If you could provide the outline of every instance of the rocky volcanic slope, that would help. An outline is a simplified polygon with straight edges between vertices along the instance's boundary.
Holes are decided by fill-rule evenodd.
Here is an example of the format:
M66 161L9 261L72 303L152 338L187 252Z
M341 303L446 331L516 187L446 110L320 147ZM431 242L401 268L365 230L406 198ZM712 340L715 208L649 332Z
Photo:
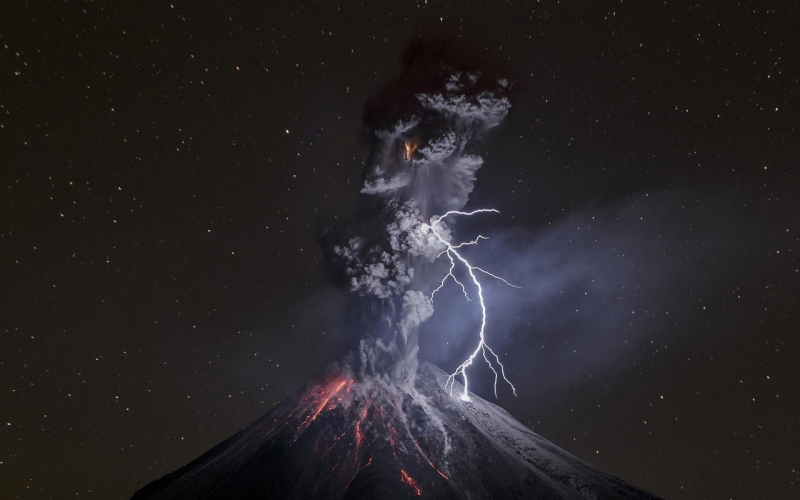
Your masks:
M372 380L359 381L346 375L334 376L282 402L262 418L182 468L145 486L132 499L394 499L417 498L458 499L650 499L657 498L577 459L529 430L500 408L471 394L471 401L464 401L445 390L446 374L428 362L420 367L414 391L406 391L387 382ZM458 383L452 393L460 394Z

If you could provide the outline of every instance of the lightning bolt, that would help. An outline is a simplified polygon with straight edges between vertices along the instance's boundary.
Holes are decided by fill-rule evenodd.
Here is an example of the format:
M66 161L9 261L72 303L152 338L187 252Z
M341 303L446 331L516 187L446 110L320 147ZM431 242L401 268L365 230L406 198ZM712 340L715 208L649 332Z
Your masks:
M487 318L487 312L482 291L482 286L476 275L476 271L497 279L514 288L521 288L510 283L504 279L469 263L457 250L465 246L477 245L480 240L488 238L480 236L471 241L453 245L444 239L441 233L443 219L451 215L470 216L481 213L500 213L494 209L480 209L470 212L450 211L440 216L432 216L430 225L422 223L423 230L430 230L446 248L438 256L447 255L450 261L450 267L440 284L431 294L431 303L436 292L443 288L449 277L460 286L465 297L470 302L469 296L463 283L458 280L453 272L458 262L463 264L476 288L482 314L478 345L469 357L449 376L445 385L446 390L449 384L451 396L456 375L462 374L464 390L461 398L468 401L468 380L466 369L473 364L478 355L482 354L483 358L494 373L494 393L497 398L497 385L500 375L511 388L516 397L516 391L514 386L505 375L504 367L498 356L485 341L485 330ZM489 355L493 358L500 371L498 372Z

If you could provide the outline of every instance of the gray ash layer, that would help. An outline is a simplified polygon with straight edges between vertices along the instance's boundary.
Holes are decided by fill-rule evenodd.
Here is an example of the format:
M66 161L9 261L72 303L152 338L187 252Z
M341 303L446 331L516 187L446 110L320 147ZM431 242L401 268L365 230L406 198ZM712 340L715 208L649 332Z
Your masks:
M148 485L134 495L133 500L200 499L393 499L416 498L458 499L653 499L657 497L597 470L534 433L497 406L472 395L467 402L443 389L448 375L427 362L420 367L414 389L402 388L386 378L354 379L348 372L336 374L282 402L265 416L184 467ZM452 393L460 394L458 385Z
M418 362L418 329L434 312L432 292L447 274L446 260L453 262L452 233L455 215L450 213L464 208L474 187L477 172L484 163L479 151L485 133L500 124L511 108L508 96L513 84L487 63L477 63L473 54L444 39L414 37L403 50L401 72L366 104L365 122L371 147L360 192L364 195L357 219L344 234L332 235L333 229L324 231L329 241L324 244L335 274L352 293L352 323L346 328L359 338L353 344L355 368L363 376L391 376L397 384L412 385ZM476 344L493 370L503 370L500 359L492 354L491 362L483 334L475 331ZM463 378L471 361L459 368Z

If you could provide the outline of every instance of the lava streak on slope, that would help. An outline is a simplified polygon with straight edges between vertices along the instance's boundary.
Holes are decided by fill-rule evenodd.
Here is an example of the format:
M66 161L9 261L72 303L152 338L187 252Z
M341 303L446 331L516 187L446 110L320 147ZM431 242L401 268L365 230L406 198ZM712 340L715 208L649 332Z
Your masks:
M423 451L416 440L412 438L412 440L416 448L419 453L425 460L428 465L437 472L437 474L447 481L448 476L438 469Z
M301 432L310 425L329 404L334 408L347 394L353 383L353 379L343 379L338 381L334 381L330 383L317 394L313 394L311 399L314 401L310 404L314 412L309 412L305 419L297 428L298 432Z
M418 496L422 496L422 492L416 482L412 477L408 475L404 469L400 469L401 476L401 480L412 488Z
M442 430L431 424L420 395L384 381L370 378L357 380L349 376L334 376L308 389L291 409L287 408L283 420L272 419L277 424L265 433L271 441L309 450L313 454L304 460L304 466L323 477L327 492L332 498L342 496L350 487L357 487L358 477L364 474L382 477L380 481L396 481L398 477L418 495L422 495L422 488L429 485L435 493L437 484L441 487L449 478L435 463L445 464Z
M611 498L623 500L654 500L658 499L578 460L526 428L501 409L473 395L472 403L466 404L448 395L448 374L428 363L420 367L414 387L400 386L383 378L336 376L310 387L280 404L252 426L247 427L177 471L147 485L134 496L134 500L174 500L192 498L215 500L241 500L255 498L279 498L287 500L347 500L388 499L485 500L515 498L568 499L585 498ZM263 426L278 424L267 433Z

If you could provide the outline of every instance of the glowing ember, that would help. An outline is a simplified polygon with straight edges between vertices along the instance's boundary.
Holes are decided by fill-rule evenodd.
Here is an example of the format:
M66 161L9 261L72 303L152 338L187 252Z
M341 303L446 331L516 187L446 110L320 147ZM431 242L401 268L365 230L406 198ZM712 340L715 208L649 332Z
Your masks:
M401 469L401 480L407 484L412 488L418 496L421 496L422 492L414 479L408 475L404 469Z
M414 154L421 144L421 140L416 137L404 141L404 158L406 161L410 161Z

